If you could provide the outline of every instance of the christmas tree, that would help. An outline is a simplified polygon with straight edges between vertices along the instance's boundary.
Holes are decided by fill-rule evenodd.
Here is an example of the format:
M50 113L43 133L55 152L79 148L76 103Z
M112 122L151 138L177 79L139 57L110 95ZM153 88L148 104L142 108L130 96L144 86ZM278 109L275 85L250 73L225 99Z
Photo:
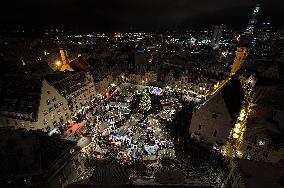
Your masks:
M139 110L143 112L146 112L151 109L151 98L149 92L146 90L144 90L139 104Z

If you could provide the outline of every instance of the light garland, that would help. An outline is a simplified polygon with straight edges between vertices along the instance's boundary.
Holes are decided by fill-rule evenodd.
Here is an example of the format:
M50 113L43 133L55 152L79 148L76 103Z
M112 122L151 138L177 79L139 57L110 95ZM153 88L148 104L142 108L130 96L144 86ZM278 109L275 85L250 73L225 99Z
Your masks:
M239 116L236 123L234 127L231 131L227 142L225 145L225 155L229 157L242 156L237 154L240 153L240 149L244 139L244 135L247 129L246 125L249 117L252 111L252 107L253 105L252 101L252 97L251 95L253 91L253 88L256 82L255 80L255 76L253 75L249 77L249 79L243 82L243 86L244 92L245 90L244 97L243 106L239 114Z

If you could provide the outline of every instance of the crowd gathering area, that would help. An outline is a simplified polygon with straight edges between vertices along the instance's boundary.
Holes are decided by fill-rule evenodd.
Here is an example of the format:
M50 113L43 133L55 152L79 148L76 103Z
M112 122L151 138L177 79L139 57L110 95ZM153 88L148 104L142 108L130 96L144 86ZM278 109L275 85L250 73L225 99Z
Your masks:
M195 95L195 100L190 100L176 89L168 86L163 88L125 83L118 86L113 85L108 88L104 95L100 95L92 101L91 105L85 107L74 116L67 124L70 128L62 134L65 139L76 141L81 148L81 164L84 164L86 177L90 176L98 161L110 161L118 164L135 171L134 174L140 174L144 177L152 176L159 169L167 168L180 169L185 177L202 177L215 182L219 169L212 169L211 162L218 164L223 162L207 151L202 151L196 147L194 143L190 144L181 134L188 135L189 133L184 130L180 130L179 124L187 124L179 114L184 114L185 118L189 116L185 110L196 108L202 99ZM183 147L181 143L185 143Z
M169 129L174 113L178 110L182 108L182 104L178 102L178 98L170 88L164 89L153 87L129 84L123 84L117 87L109 87L105 95L94 101L94 108L85 111L84 115L80 118L84 122L84 130L79 132L84 135L84 140L88 145L83 148L83 152L92 157L99 158L108 158L116 161L122 164L130 164L139 161L155 161L164 158L175 159L175 153L173 139L170 134Z

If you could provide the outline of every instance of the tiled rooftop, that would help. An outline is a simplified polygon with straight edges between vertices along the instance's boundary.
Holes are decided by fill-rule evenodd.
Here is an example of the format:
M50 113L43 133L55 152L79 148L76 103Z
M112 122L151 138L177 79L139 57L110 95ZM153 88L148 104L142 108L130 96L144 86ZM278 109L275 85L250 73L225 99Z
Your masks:
M22 75L16 75L14 76L8 76L4 77L4 81L0 85L0 115L4 115L11 112L16 113L28 115L27 116L29 120L35 121L37 117L37 113L39 105L41 92L42 82L42 78L32 78Z

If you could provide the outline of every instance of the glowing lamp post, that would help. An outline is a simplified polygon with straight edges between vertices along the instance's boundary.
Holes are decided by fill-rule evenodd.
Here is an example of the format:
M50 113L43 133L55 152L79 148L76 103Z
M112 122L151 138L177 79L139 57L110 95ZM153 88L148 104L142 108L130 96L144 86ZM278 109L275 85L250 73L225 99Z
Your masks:
M56 66L59 67L62 65L61 60L60 62L59 60L55 62Z

